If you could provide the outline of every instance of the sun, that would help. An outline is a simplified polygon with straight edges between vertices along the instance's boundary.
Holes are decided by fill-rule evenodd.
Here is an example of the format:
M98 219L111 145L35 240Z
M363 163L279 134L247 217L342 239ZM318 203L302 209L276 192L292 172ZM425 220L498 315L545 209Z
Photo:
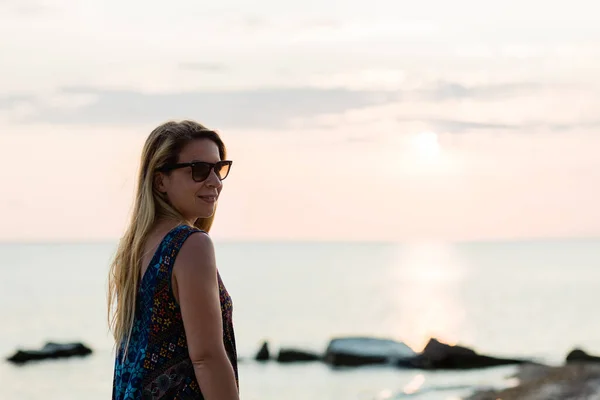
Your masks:
M437 176L458 176L462 174L464 164L459 153L443 139L445 134L440 134L434 131L424 131L426 130L408 134L400 135L401 144L397 147L391 146L386 150L387 154L393 154L389 159L390 164L394 169L398 175L428 177Z
M436 160L439 156L441 152L441 146L439 140L438 134L434 132L421 132L414 135L411 139L411 146L414 153L420 161L432 161Z

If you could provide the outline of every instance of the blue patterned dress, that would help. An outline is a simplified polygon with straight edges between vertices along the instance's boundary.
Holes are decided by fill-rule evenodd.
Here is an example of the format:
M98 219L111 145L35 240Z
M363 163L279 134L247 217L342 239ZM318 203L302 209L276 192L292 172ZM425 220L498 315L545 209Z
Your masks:
M175 259L185 240L193 233L200 230L182 225L173 229L164 237L140 283L137 299L135 319L126 359L123 361L124 343L119 346L116 356L113 383L113 400L159 400L203 399L188 352L187 343L180 308L172 292L171 278ZM234 369L237 384L238 378L236 346L232 320L232 301L218 273L225 349Z

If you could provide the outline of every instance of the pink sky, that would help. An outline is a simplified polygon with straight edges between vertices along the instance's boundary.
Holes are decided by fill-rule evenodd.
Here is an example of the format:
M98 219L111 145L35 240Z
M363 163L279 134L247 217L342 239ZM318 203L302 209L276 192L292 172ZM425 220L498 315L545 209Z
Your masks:
M440 135L441 150L434 156L411 142L389 141L340 145L320 145L317 133L282 138L276 134L257 133L245 136L240 133L223 133L236 166L225 186L214 231L216 237L233 240L290 239L317 240L410 240L426 238L461 240L581 236L598 235L600 216L597 205L599 173L595 151L599 148L600 139L594 134L581 134L574 153L572 139L564 136L520 136L509 134L493 137L462 137L460 145L452 145L452 137ZM0 135L1 165L7 190L1 202L2 218L1 240L112 240L120 234L131 204L137 157L145 133L127 132L101 133L91 128L83 135L70 131L61 132ZM33 163L22 163L24 154Z

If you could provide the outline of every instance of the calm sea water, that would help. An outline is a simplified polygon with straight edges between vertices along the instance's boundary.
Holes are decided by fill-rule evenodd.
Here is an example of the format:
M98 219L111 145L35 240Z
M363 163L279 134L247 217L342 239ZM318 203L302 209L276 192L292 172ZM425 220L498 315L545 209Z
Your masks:
M418 350L430 336L471 346L480 351L505 356L528 356L559 363L575 345L600 354L600 322L596 310L600 297L600 240L566 241L459 244L427 243L403 244L375 243L216 243L219 268L234 301L234 315L240 356L247 359L240 363L241 391L243 400L306 399L322 400L406 398L413 391L418 399L457 399L471 391L467 387L497 385L514 370L510 367L461 373L408 371L380 367L334 370L318 363L298 365L257 364L251 360L262 340L270 340L272 351L287 345L322 352L331 336L364 335L400 339ZM113 361L112 343L106 329L106 272L115 244L102 244L0 244L0 327L0 354L7 357L18 347L38 347L48 340L85 342L95 350L92 356L82 359L43 362L19 367L0 362L3 399L106 399L110 397Z

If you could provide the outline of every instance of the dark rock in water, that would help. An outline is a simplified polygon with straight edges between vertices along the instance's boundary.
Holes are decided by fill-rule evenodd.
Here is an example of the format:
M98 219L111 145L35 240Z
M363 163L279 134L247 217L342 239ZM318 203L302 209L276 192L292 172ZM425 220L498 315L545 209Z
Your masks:
M325 362L333 366L357 366L373 364L394 364L404 362L415 357L416 353L405 344L391 340L385 339L362 337L350 337L348 338L336 338L331 340L328 346L324 357Z
M510 359L499 358L477 354L474 350L460 346L453 346L442 343L435 339L431 339L423 351L423 352L415 357L407 364L402 361L396 364L403 367L410 367L422 369L470 369L517 364L521 364L529 362L528 360Z
M567 363L574 362L600 362L600 357L590 355L584 351L580 349L574 349L567 355L566 360Z
M265 361L269 360L270 356L270 354L268 346L268 342L265 341L258 352L255 357L255 360L260 361Z
M19 350L12 356L7 359L9 361L18 364L22 364L31 361L49 359L66 358L76 356L85 356L91 354L93 351L82 343L67 343L63 344L47 342L41 350Z
M367 365L378 364L385 364L390 362L388 357L382 356L373 356L352 354L340 352L341 353L329 354L325 360L329 364L335 366L345 366L350 367Z
M281 349L278 354L277 361L281 363L298 362L317 361L321 360L321 356L316 354L304 351L291 349Z

